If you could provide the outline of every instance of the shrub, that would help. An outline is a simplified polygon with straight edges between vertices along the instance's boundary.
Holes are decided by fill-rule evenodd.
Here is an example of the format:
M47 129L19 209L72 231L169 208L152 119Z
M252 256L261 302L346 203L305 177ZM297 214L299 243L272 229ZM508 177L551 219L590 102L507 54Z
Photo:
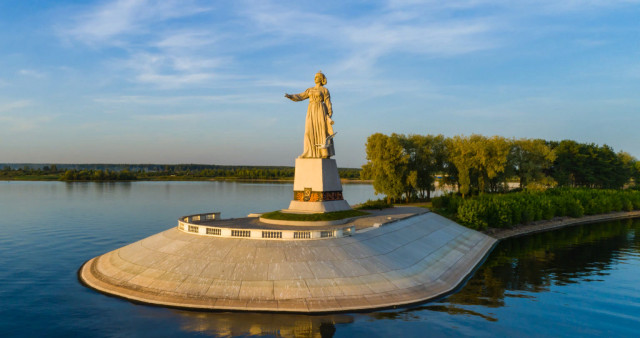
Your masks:
M393 206L390 202L389 204L386 199L380 199L376 200L368 200L357 207L356 209L360 210L361 209L379 209L379 210L387 208L391 208Z
M611 196L610 205L610 211L621 211L623 208L623 202L621 198L617 196Z
M574 217L574 218L581 217L584 215L584 209L582 205L579 200L575 199L566 199L565 201L565 205L567 212L567 216Z
M548 220L553 219L555 216L555 207L553 203L550 199L546 198L544 199L543 199L541 204L542 216L543 219Z
M511 210L512 204L507 200L502 199L498 199L492 203L492 207L486 206L491 213L490 223L491 227L504 228L513 226Z
M580 189L559 188L542 191L528 191L496 195L484 195L473 198L463 199L455 195L440 196L438 202L434 202L434 206L451 210L457 213L458 220L463 224L474 229L484 229L489 226L499 228L509 227L515 224L523 224L542 219L549 220L557 216L581 217L585 215L599 214L620 210L631 211L640 209L640 190L610 190L578 188Z
M467 226L472 229L481 230L488 228L486 203L483 203L477 200L469 200L464 202L458 209L458 218L462 224Z
M518 224L522 223L522 202L517 200L514 200L511 206L511 214L512 224Z
M451 193L441 196L432 198L432 207L435 209L439 209L444 211L449 214L455 214L460 206L464 201L461 197Z
M432 198L432 207L435 209L445 209L449 207L449 203L450 197L449 195L443 195L436 197Z
M634 207L633 203L629 200L625 200L624 207L623 206L624 211L633 211L634 209Z
M640 194L638 193L637 193L629 197L633 205L633 209L636 210L640 210Z
M521 220L522 224L532 222L535 218L535 211L533 210L533 206L529 204L525 204L521 210Z

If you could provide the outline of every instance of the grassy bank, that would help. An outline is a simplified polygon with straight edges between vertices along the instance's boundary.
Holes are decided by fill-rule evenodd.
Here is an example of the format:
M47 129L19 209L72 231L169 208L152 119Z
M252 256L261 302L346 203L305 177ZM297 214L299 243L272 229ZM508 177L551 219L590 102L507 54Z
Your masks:
M368 215L368 213L363 211L355 210L347 210L343 211L331 212L326 213L310 214L298 214L284 213L280 211L275 211L263 214L261 217L262 218L277 220L296 221L331 221Z

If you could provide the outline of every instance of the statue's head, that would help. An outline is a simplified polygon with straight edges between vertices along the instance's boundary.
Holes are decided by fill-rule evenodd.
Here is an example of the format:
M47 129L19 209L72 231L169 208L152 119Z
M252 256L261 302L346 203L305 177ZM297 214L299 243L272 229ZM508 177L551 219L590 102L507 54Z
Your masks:
M326 85L327 81L327 79L325 75L320 71L317 73L316 74L314 80L315 83L323 85Z

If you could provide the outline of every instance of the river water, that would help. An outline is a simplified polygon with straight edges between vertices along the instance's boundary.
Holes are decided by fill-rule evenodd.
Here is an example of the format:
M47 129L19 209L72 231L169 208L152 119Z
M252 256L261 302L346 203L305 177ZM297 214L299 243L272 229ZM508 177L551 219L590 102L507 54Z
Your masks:
M203 312L185 311L142 305L103 295L82 286L77 280L76 273L81 264L91 258L174 226L179 215L220 210L223 217L241 217L252 212L276 210L287 206L292 194L292 184L255 184L228 182L143 182L119 183L6 182L0 182L0 336L122 336L131 337L162 336L297 336L305 337L400 336L639 336L640 329L640 219L586 225L504 241L499 244L483 264L459 291L438 301L409 307L371 312L315 316L255 313ZM344 185L344 197L352 204L375 198L371 185Z

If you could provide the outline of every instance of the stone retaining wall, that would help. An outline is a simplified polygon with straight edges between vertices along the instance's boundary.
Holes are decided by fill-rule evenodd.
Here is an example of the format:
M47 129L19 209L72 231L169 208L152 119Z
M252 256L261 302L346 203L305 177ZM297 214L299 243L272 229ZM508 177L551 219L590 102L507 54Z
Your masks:
M507 229L490 229L483 231L483 233L499 240L527 235L540 232L550 231L570 226L614 220L634 218L640 218L640 210L635 211L627 212L615 212L604 214L586 216L578 218L571 218L567 217L523 225L518 225L513 228Z

